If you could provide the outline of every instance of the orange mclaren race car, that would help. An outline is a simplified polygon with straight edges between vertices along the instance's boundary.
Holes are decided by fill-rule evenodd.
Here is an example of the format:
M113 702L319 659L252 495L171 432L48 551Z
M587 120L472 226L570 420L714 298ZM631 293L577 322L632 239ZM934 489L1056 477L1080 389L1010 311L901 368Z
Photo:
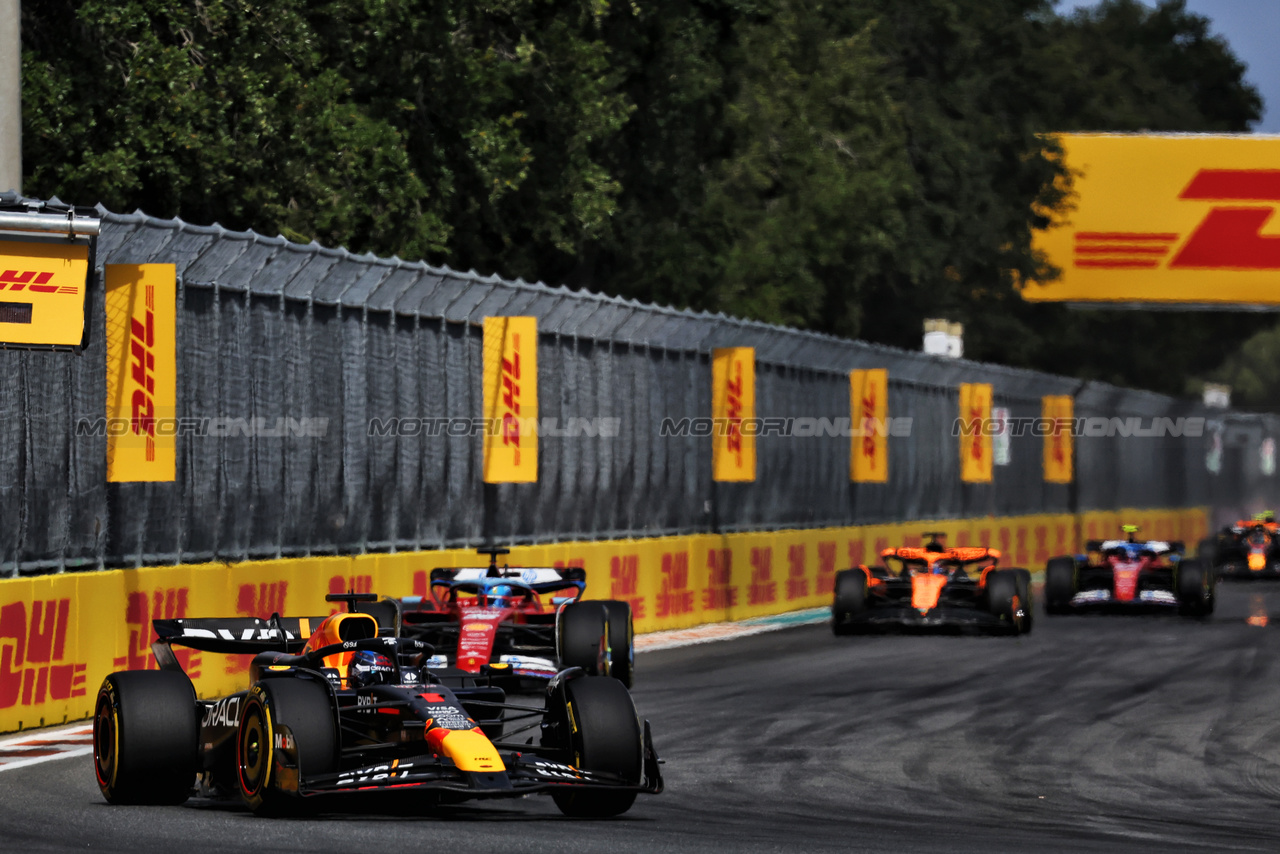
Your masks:
M952 628L1018 634L1032 630L1032 604L1029 572L1024 569L997 569L1000 551L984 547L947 548L939 541L940 533L926 532L927 545L883 550L880 557L900 565L896 572L885 566L860 566L837 573L832 613L834 634L840 635L893 628Z
M1199 548L1199 557L1213 567L1219 577L1234 579L1259 578L1280 579L1280 527L1271 511L1257 514L1252 520L1238 520L1233 525L1225 527L1215 536L1202 541Z
M511 705L501 688L488 684L487 671L500 672L506 665L487 665L484 673L446 680L427 667L431 645L381 628L375 617L358 609L385 605L370 594L331 594L328 601L345 601L349 612L310 618L156 620L154 652L161 669L113 673L105 678L96 700L94 724L95 774L102 793L111 804L179 804L193 795L244 800L255 812L278 813L335 793L429 792L438 800L508 797L547 792L566 815L604 817L627 812L639 793L661 793L663 784L647 721L641 722L626 687L616 679L567 668L549 680L542 701ZM172 643L217 653L254 653L247 689L215 701L200 701L170 647Z

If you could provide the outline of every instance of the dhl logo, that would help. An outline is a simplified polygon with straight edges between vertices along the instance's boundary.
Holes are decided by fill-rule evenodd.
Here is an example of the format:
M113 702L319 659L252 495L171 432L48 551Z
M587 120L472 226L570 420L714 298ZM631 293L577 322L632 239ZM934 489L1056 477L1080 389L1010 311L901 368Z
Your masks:
M732 548L708 549L706 565L707 569L707 585L702 591L702 606L704 610L723 610L737 605L737 588L732 583Z
M806 568L806 548L804 544L791 544L788 549L788 574L786 590L786 598L790 600L807 597L809 592L809 585Z
M823 541L818 543L818 572L815 593L820 595L833 593L836 570L837 546L836 541ZM856 566L860 561L851 565Z
M76 286L51 284L55 273L47 271L15 270L9 269L0 273L0 291L17 292L27 290L31 292L51 294L57 293L68 294L78 294L80 289Z
M339 575L331 576L328 583L328 593L333 594L340 594L349 592L360 593L374 593L373 576L368 574L347 576ZM345 611L345 606L331 608L330 613L335 614Z
M43 704L48 700L65 700L86 695L85 678L86 663L64 662L70 611L70 598L37 600L31 603L13 602L0 608L0 710L20 705L26 707Z
M639 556L635 554L628 555L616 555L610 558L611 597L630 603L634 619L643 619L645 615L645 602L643 597L639 595Z
M744 386L743 379L743 367L740 360L735 359L732 364L733 374L726 382L726 449L734 455L737 467L742 467L742 445L743 395Z
M681 551L672 553L664 553L662 557L661 576L661 589L657 595L656 614L658 618L690 614L694 612L694 593L689 587L689 552Z
M503 444L513 449L513 463L518 466L520 462L520 343L520 334L513 334L511 358L501 359L502 385L501 403L503 407L501 433Z
M1166 260L1168 269L1233 270L1280 270L1280 236L1262 235L1262 229L1274 215L1280 199L1280 170L1258 169L1200 169L1178 196L1181 201L1215 202L1182 245L1178 246L1181 235L1175 232L1148 232L1126 231L1106 232L1082 231L1075 234L1073 264L1079 268L1116 269L1152 269L1160 267Z
M860 423L862 432L861 451L864 458L874 464L877 454L876 432L874 426L877 422L877 410L876 387L874 383L866 383L864 394L861 401Z
M772 576L772 547L755 547L751 549L750 561L752 569L751 580L748 590L748 602L752 605L756 605L772 603L777 600L777 585Z
M180 619L187 616L189 593L189 587L130 592L126 604L126 624L129 628L129 640L125 656L113 658L113 670L137 670L158 669L158 665L149 647L157 639L152 624L153 619ZM200 677L201 653L189 649L175 648L173 652L183 670L193 678Z
M140 322L136 317L130 319L130 338L131 376L135 386L131 396L132 417L131 428L136 435L145 436L147 462L154 462L156 451L155 438L156 424L154 399L155 385L155 287L148 284L145 288L145 308L144 321Z

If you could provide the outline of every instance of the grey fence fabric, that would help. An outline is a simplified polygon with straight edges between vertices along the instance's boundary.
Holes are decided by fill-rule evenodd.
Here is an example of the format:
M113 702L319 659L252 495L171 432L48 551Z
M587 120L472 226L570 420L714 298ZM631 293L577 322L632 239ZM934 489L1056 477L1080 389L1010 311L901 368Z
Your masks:
M87 347L76 353L0 351L0 575L152 564L472 546L492 537L502 542L537 542L872 523L896 520L1215 504L1227 514L1273 498L1276 477L1260 473L1260 445L1280 433L1277 418L1208 411L1191 402L1040 373L935 357L717 315L691 313L593 294L293 243L280 239L99 210L103 224L97 247ZM81 426L105 414L102 267L122 263L173 263L178 273L178 417L213 425L208 435L179 436L175 483L105 484L105 437ZM755 483L712 483L708 437L662 435L662 424L711 415L711 350L729 345L756 348L758 417L849 419L849 369L888 368L890 417L911 417L911 435L890 438L888 484L850 484L848 436L760 436ZM1038 418L1043 394L1074 395L1076 417L1209 417L1211 428L1199 437L1076 439L1076 484L1046 484L1041 473L1042 439L1030 433L1011 438L1011 459L989 484L961 484L955 422L960 382L991 382L995 400L1016 418ZM542 434L537 484L482 485L481 440L460 420L481 418L482 320L491 315L532 315L539 320L539 416L556 419L562 434ZM1215 440L1224 446L1218 475L1205 466Z

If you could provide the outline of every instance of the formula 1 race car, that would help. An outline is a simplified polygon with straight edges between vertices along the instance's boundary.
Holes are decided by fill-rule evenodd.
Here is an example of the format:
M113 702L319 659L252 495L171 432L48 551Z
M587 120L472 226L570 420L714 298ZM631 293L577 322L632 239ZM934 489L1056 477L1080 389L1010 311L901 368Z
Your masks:
M1064 614L1079 610L1161 610L1174 609L1186 616L1204 616L1213 612L1215 595L1214 574L1201 560L1183 558L1183 543L1135 540L1137 526L1125 525L1122 529L1127 539L1087 542L1085 555L1063 556L1049 560L1046 568L1044 594L1046 613Z
M1224 528L1215 536L1201 541L1198 554L1201 560L1213 569L1220 578L1240 579L1253 578L1280 579L1280 525L1276 522L1274 512L1259 513L1251 520L1240 520Z
M312 618L154 620L159 641L151 646L161 669L113 673L105 678L96 700L94 723L95 773L103 796L112 804L180 804L195 792L208 797L242 799L257 813L280 814L336 793L428 792L441 802L549 793L562 813L573 816L611 817L629 810L638 793L660 793L663 784L647 721L642 723L623 683L571 667L548 680L541 703L509 704L502 689L488 683L488 672L501 672L507 665L485 665L481 673L448 680L428 667L432 646L416 639L382 635L373 615L351 611ZM197 701L191 681L179 666L170 644L218 653L254 653L247 689L215 701ZM330 594L328 601L346 601L349 610L376 599L370 594Z
M581 667L587 674L612 676L630 687L633 681L634 649L632 613L629 603L609 600L580 601L587 585L582 568L516 568L497 565L497 556L509 553L506 548L483 548L476 551L491 558L488 568L436 568L430 573L430 597L406 597L399 600L404 635L431 643L438 651L430 666L437 668L452 667L472 675L491 662L511 665L500 682L507 687L548 679L565 667Z
M843 635L889 628L948 628L980 630L1016 635L1031 631L1033 614L1029 572L1021 568L997 569L1000 551L983 547L945 548L938 540L943 534L928 532L923 535L931 539L924 547L885 549L880 556L900 563L897 573L884 566L860 566L837 573L832 613L834 634Z

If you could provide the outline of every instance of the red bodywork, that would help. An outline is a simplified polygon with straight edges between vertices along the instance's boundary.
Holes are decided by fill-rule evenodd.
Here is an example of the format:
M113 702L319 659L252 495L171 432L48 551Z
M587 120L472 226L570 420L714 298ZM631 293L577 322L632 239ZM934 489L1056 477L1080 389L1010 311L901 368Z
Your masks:
M1104 560L1106 565L1113 571L1113 601L1128 603L1137 601L1139 590L1139 578L1145 572L1158 569L1163 570L1169 569L1170 565L1164 555L1116 553L1107 555Z

